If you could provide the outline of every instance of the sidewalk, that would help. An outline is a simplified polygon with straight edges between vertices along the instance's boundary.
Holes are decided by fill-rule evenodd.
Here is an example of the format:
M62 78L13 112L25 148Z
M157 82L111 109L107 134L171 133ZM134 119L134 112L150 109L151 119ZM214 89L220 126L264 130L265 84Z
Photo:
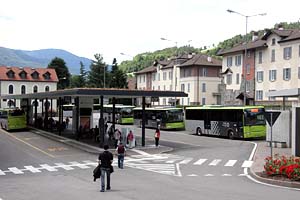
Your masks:
M269 156L271 156L271 149L266 141L257 141L254 143L257 143L257 147L253 160L254 162L250 169L250 173L249 174L250 176L258 181L269 184L295 188L300 188L300 182L298 181L291 181L287 179L283 178L280 179L276 177L269 177L263 176L264 167L265 161L264 159ZM281 156L284 155L288 157L291 156L291 148L274 148L273 146L273 157L276 153L277 154Z

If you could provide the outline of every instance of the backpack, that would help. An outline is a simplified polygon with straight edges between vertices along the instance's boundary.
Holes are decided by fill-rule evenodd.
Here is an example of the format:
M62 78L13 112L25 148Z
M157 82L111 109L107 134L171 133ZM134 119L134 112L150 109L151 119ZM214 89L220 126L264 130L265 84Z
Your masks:
M123 145L119 145L118 147L118 151L117 149L118 154L124 154L125 153L125 149Z

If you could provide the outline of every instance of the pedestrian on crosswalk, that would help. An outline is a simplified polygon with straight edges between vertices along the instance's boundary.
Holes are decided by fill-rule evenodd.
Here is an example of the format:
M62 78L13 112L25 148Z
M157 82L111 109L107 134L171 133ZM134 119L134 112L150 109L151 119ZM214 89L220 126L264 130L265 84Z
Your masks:
M118 167L121 169L123 169L124 157L125 157L126 149L122 142L120 142L116 149L116 150L118 157Z
M155 136L154 134L155 140L155 146L158 147L159 145L160 134L160 130L157 128L156 127Z
M98 158L99 162L100 166L101 164L100 170L101 168L101 190L99 191L104 192L105 190L105 175L106 173L107 181L107 185L106 190L110 190L111 189L110 182L110 177L113 160L113 155L112 153L108 151L109 147L106 143L104 146L104 152L100 153Z

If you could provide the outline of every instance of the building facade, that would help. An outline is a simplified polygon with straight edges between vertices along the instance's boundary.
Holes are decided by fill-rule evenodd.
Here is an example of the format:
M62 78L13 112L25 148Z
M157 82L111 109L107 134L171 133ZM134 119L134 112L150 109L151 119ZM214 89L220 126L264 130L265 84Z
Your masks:
M0 95L18 94L22 94L42 92L53 91L57 90L57 86L58 80L57 75L54 69L44 68L17 67L4 66L0 66ZM25 102L21 102L21 100L15 99L1 99L0 107L3 108L17 107L21 108ZM42 109L42 103L40 99L38 102L38 112L41 113ZM56 109L56 101L52 101L53 105L52 104L53 109ZM31 100L31 105L34 104L34 100ZM51 107L51 103L49 100L49 104Z
M155 62L154 65L144 69L136 73L137 81L137 88L141 90L151 90L174 91L182 91L188 94L188 97L178 98L166 98L152 99L149 104L156 105L160 105L164 106L171 105L195 105L216 104L220 104L221 100L220 92L219 90L221 82L220 74L221 68L221 61L202 54L188 54L167 60Z

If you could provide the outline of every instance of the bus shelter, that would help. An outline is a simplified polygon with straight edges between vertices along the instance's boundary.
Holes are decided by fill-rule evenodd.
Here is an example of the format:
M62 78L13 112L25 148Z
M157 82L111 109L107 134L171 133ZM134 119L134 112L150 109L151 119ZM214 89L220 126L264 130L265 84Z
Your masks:
M8 99L12 100L21 99L21 107L25 109L27 114L27 123L28 125L31 118L34 119L33 125L37 128L39 124L43 124L43 128L47 129L51 123L50 129L52 128L52 124L51 120L53 108L53 100L57 100L58 122L58 129L59 135L61 134L63 122L63 105L72 102L74 103L74 119L72 119L75 124L75 133L78 137L81 131L80 122L80 115L88 110L83 108L91 108L93 105L93 99L100 99L100 107L99 130L100 147L102 147L105 141L104 139L105 133L105 122L103 116L103 102L104 98L111 98L113 107L112 110L112 126L115 127L115 103L118 98L142 98L142 146L145 146L145 112L146 98L171 97L187 97L187 93L176 91L165 91L143 90L115 89L103 88L75 88L71 89L26 94L4 95L0 96L1 99ZM42 102L42 123L39 123L37 111L38 100ZM31 112L34 116L29 116ZM33 100L33 104L29 103Z

